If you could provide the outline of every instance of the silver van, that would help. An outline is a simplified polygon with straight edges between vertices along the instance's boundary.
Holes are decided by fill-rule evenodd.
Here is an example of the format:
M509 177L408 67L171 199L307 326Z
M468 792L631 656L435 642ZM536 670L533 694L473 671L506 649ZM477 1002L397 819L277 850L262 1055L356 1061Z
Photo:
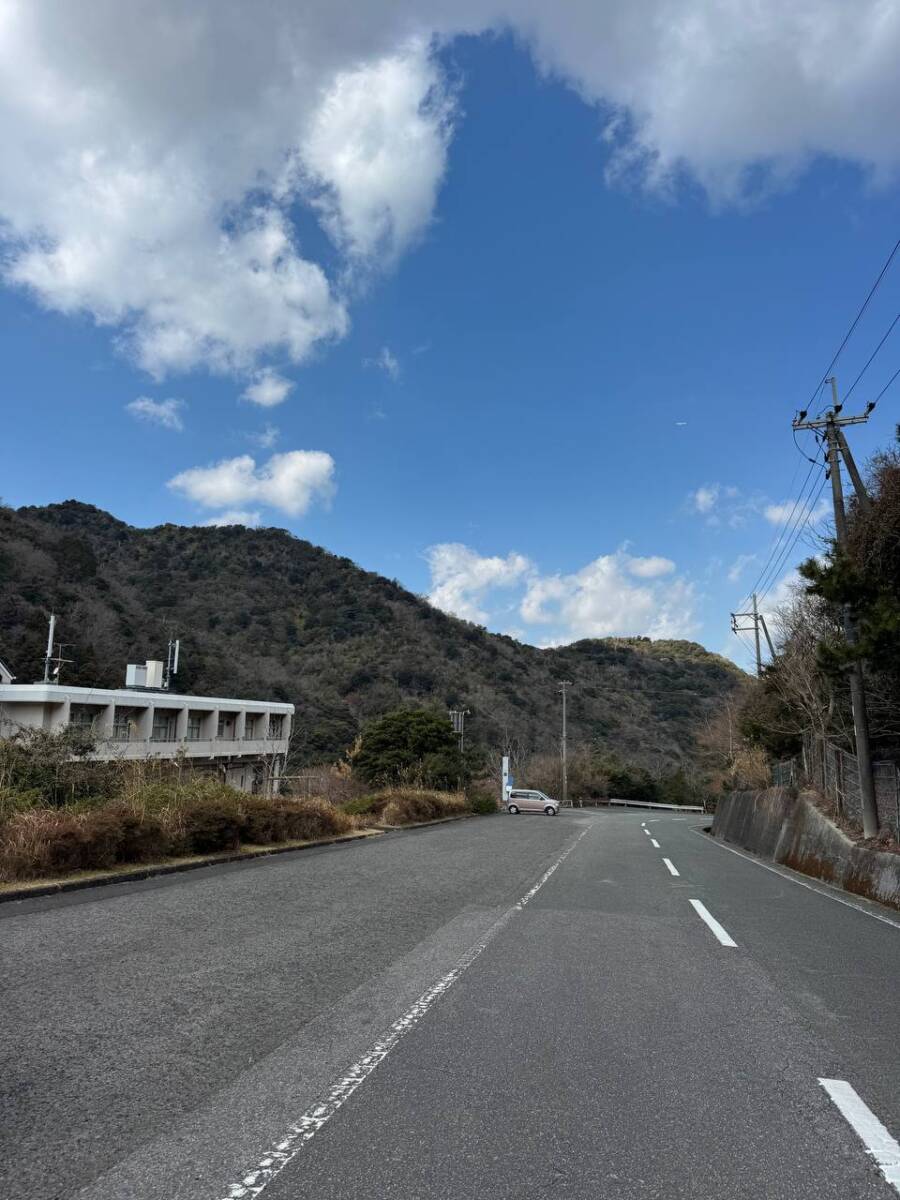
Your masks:
M510 814L517 814L521 812L542 812L548 815L557 815L560 807L559 802L549 797L539 790L533 789L511 789L508 794L506 808Z

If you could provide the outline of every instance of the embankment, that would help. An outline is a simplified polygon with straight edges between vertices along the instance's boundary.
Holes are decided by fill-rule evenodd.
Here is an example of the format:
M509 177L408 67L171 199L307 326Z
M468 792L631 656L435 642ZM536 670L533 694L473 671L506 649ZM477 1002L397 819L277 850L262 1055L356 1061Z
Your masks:
M900 909L900 855L858 846L819 810L810 794L793 795L785 789L773 788L764 791L731 793L720 801L713 822L712 835L756 854L880 903Z

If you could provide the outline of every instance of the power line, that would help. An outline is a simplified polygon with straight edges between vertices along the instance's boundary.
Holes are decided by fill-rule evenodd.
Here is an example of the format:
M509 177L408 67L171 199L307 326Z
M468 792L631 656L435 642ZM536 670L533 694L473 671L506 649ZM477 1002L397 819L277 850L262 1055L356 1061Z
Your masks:
M778 552L783 540L793 525L795 516L800 508L801 513L806 506L804 498L815 468L819 463L817 459L810 460L811 465L798 495L789 514L783 521L777 536L770 550L769 556L761 569L757 578L739 607L745 607L753 593L759 590L763 580L767 578L770 566Z
M807 409L811 408L823 387L832 373L834 367L856 328L882 281L900 247L900 238L898 238L856 316L809 401Z
M880 400L900 374L900 368L898 368L891 377L879 393L875 400L870 402L873 409Z
M845 403L888 338L900 319L900 312L898 312L866 363L844 396L844 403Z
M811 492L802 520L798 515L798 520L791 539L785 546L778 558L773 564L768 576L763 582L759 594L760 599L764 598L774 585L787 559L792 552L814 512L823 491L826 485L827 479L823 479L814 496Z

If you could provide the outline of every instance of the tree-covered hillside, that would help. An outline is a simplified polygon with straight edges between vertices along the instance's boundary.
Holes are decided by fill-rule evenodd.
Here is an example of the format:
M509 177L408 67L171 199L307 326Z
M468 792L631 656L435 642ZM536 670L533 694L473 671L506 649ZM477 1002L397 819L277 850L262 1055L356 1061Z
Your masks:
M690 642L637 639L586 640L558 649L539 650L446 615L396 584L279 529L179 527L134 528L91 506L72 501L40 508L0 509L0 655L25 683L40 677L48 611L55 610L72 665L64 668L64 683L121 686L126 662L163 657L170 631L183 639L179 690L213 695L290 700L297 705L297 753L304 763L327 761L342 753L369 719L402 705L468 708L467 732L474 741L494 750L510 741L523 753L555 749L559 738L559 700L555 681L570 678L570 745L605 747L656 769L673 767L698 753L696 740L746 678L731 663Z

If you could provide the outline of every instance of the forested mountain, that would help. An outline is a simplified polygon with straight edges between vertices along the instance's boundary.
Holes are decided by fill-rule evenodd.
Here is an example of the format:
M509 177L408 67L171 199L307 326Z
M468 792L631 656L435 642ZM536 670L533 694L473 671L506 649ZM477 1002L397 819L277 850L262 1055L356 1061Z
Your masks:
M729 662L691 642L638 639L585 640L559 649L539 650L449 616L392 582L279 529L180 527L134 528L91 506L70 501L45 507L0 508L0 653L24 683L40 678L49 610L60 615L60 636L73 663L64 668L64 683L106 686L124 684L125 662L164 657L170 631L183 639L178 690L212 695L290 700L297 705L297 750L301 762L327 761L341 754L368 720L402 704L468 708L467 733L478 743L496 750L510 738L523 752L550 750L559 744L559 679L570 679L570 746L598 745L648 765L672 767L695 754L697 737L746 677Z

